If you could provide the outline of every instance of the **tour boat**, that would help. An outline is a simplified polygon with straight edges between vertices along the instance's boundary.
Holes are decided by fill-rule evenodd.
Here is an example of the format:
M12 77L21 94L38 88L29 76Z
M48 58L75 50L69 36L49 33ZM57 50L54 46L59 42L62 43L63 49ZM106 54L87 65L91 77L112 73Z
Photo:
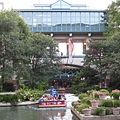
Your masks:
M43 108L44 107L65 107L66 105L66 99L64 94L59 95L57 91L52 87L51 89L50 87L50 94L48 95L44 95L40 98L39 103L39 107Z
M43 108L52 107L65 107L66 105L66 101L64 100L57 100L51 101L47 100L49 101L39 101L39 107Z

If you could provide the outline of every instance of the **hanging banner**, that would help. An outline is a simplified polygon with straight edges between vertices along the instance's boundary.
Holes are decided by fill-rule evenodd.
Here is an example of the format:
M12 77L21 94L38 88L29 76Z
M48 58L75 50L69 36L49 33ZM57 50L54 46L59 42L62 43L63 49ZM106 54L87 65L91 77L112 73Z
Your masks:
M72 56L74 49L74 45L72 39L73 38L69 38L69 63L72 63Z

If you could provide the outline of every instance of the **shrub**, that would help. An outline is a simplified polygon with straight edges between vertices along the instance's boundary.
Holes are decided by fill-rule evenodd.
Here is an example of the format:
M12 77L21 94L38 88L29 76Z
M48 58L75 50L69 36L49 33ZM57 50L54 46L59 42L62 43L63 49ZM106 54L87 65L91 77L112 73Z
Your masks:
M18 102L18 98L17 94L6 94L4 95L0 95L0 102L4 102L8 103L15 104Z
M31 100L34 101L39 99L44 93L43 91L35 90L37 89L31 90L32 89L28 89L24 90L20 90L17 94L19 96L21 103L23 101L27 101Z
M120 92L116 92L118 91L114 92L111 92L111 97L113 97L115 99L119 100Z
M106 115L109 115L110 113L110 109L109 108L105 108L106 110Z
M106 89L100 89L100 92L108 92L108 93L110 92Z
M76 106L81 104L80 103L79 101L74 101L73 103L72 101L72 105L74 108L78 107Z
M81 105L77 107L77 110L81 113L82 113L82 109L87 108L89 108L89 105L84 103L85 104L81 104Z
M116 107L120 107L120 101L118 100L113 100L113 106Z
M83 98L81 102L84 103L89 104L87 105L91 105L90 100L94 99L91 97L85 97L87 98Z
M102 116L100 115L105 115L106 113L106 109L103 107L99 107L95 109L95 113L93 114L97 115Z
M82 93L78 95L78 96L81 101L84 97L88 97L88 94L86 93Z
M101 106L106 107L113 107L113 101L111 100L106 99L108 100L103 100L101 104Z

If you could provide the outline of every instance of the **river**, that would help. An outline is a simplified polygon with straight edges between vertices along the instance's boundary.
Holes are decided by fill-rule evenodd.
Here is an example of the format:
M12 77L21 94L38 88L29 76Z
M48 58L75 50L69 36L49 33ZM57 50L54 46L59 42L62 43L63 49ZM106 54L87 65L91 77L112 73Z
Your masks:
M72 115L71 109L71 105L72 101L77 101L78 99L78 97L73 94L65 94L66 98L67 107L66 105L66 107L54 108L38 108L38 105L21 106L17 107L0 107L0 120L78 120L78 119L73 113Z

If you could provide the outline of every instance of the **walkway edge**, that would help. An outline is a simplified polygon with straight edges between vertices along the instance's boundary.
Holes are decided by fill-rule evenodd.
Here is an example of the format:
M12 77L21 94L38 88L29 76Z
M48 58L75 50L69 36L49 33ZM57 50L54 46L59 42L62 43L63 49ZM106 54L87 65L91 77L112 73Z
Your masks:
M73 113L74 114L78 117L79 120L120 120L120 114L118 115L111 115L99 116L89 115L91 116L86 116L83 114L81 114L73 108L71 108L71 110Z
M36 101L27 101L25 102L21 102L16 104L6 103L1 103L0 101L0 107L5 107L18 106L24 106L37 104L40 102Z

